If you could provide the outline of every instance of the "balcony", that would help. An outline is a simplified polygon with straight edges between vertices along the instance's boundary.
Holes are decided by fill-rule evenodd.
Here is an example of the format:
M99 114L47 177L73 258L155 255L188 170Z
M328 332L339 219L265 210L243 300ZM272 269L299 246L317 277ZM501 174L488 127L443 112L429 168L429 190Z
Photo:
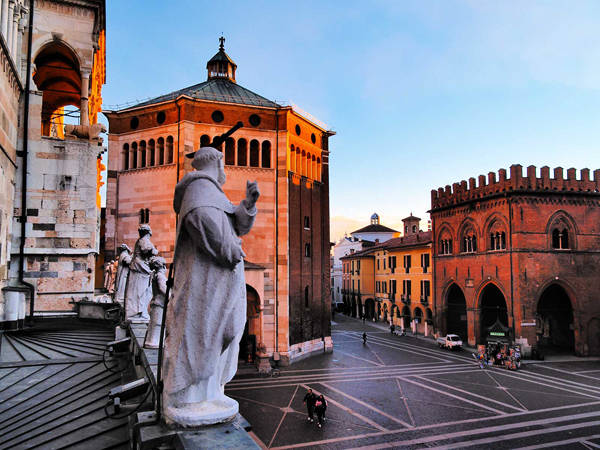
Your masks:
M401 301L406 304L410 304L411 303L410 294L402 294L401 297Z
M428 306L429 304L429 297L427 296L421 296L420 299L421 304L424 306Z

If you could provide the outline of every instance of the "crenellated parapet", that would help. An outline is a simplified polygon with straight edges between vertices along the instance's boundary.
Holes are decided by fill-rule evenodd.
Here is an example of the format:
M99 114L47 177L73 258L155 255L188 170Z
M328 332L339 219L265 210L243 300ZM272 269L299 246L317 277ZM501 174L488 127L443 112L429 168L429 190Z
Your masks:
M510 167L510 177L505 169L499 169L498 174L490 171L487 176L481 175L476 179L472 177L467 181L463 180L459 183L454 183L450 186L431 191L431 209L440 208L470 200L487 197L499 193L514 191L546 192L550 191L565 192L583 192L596 193L600 192L600 169L593 171L593 179L590 178L590 169L584 168L579 173L579 178L577 178L577 170L573 168L568 169L565 179L563 167L558 167L553 170L553 177L550 176L550 169L547 165L540 169L541 176L537 177L537 171L536 166L528 166L524 176L522 165L517 164Z

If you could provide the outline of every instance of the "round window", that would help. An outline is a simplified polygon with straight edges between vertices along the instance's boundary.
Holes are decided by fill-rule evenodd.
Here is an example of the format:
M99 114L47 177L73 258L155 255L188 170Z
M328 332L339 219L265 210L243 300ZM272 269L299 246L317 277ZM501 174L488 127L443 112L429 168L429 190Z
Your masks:
M221 123L224 119L224 116L222 112L218 110L217 110L213 112L211 116L212 120L217 123Z
M134 130L138 128L139 124L139 118L137 117L133 117L130 122L130 128Z
M311 136L311 140L314 145L316 142L316 137L314 133L312 133Z
M298 136L300 136L301 132L301 129L299 125L296 125L295 127L295 131Z
M162 124L164 123L166 119L166 115L164 111L162 111L157 114L157 118L156 119L158 124Z
M261 120L260 116L256 114L252 114L249 118L249 122L253 127L257 127L260 125L261 121Z

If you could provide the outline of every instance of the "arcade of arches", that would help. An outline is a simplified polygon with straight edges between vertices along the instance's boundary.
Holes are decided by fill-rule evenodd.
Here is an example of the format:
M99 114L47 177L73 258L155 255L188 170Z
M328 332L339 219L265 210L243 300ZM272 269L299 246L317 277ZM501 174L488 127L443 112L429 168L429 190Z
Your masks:
M479 308L469 308L463 291L459 285L453 282L447 290L444 320L440 325L443 333L459 335L463 341L480 344L485 342L490 328L497 322L511 329L511 333L515 333L505 295L495 284L489 283L482 289L476 302ZM559 283L552 283L541 292L534 311L535 321L526 321L521 331L531 324L531 329L535 328L535 339L539 351L543 354L563 353L574 354L576 347L576 323L573 303L567 291ZM587 323L585 336L581 336L582 343L588 356L600 355L600 320L594 316ZM515 337L511 335L509 339L514 342Z
M252 362L254 359L261 335L260 304L260 297L257 291L251 285L246 284L247 308L246 312L247 318L243 336L239 344L240 350L238 358L243 361ZM248 358L250 355L250 361Z

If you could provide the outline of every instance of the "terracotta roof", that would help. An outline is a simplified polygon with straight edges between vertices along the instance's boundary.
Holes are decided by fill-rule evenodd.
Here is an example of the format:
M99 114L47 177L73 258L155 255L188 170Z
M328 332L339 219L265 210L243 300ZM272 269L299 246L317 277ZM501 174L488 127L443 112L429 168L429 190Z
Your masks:
M339 259L342 259L359 256L366 256L378 250L388 250L400 248L411 247L430 244L432 241L432 234L431 230L426 232L422 232L388 240L384 242L351 254L345 256Z
M422 219L417 217L411 214L411 215L401 220L404 220L402 221L411 220L416 220L420 221Z
M359 233L375 233L386 232L397 233L398 231L387 227L383 225L379 225L371 224L367 226L353 232L350 234Z
M381 244L381 247L385 249L390 249L430 244L432 241L432 234L431 230L426 232L423 232L412 234L405 236L388 240Z
M246 269L265 270L265 267L262 266L251 262L246 260L244 262L244 268Z

